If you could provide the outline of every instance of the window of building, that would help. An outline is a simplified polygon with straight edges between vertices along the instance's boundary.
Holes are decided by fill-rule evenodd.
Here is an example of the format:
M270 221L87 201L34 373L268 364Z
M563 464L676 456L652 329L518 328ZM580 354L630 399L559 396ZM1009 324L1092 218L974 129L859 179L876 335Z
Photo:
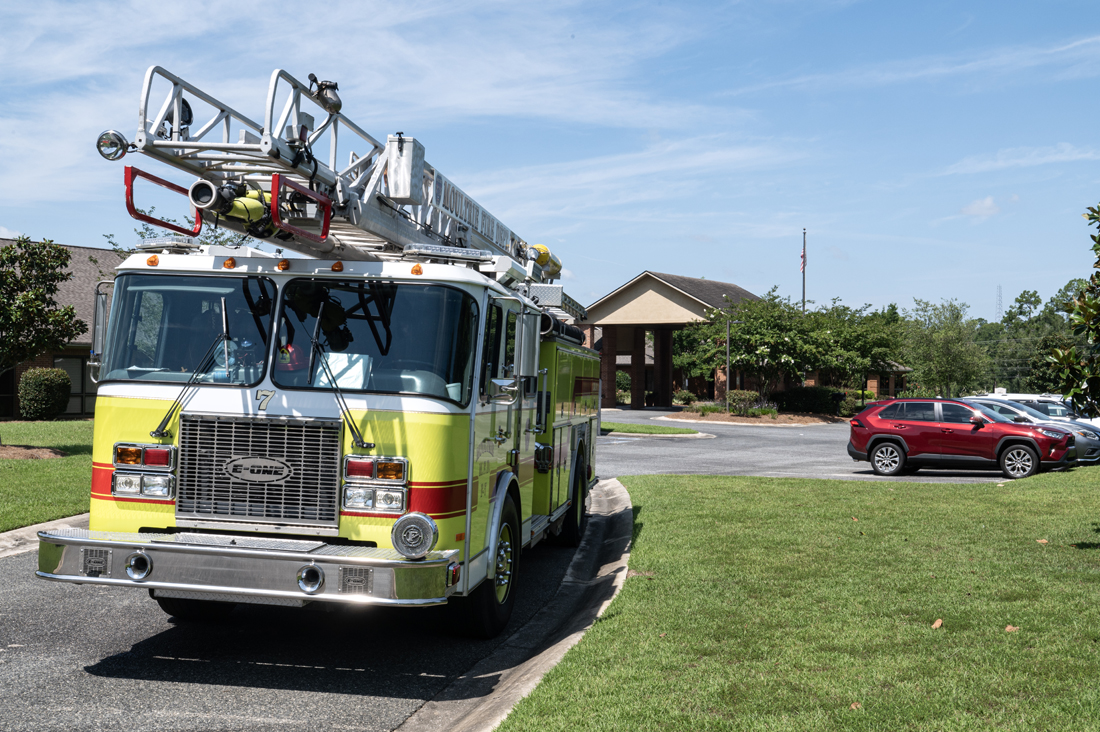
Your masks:
M91 381L86 364L87 360L85 357L65 356L54 358L54 367L64 370L69 376L71 384L70 398L65 414L76 415L90 415L94 413L97 385Z

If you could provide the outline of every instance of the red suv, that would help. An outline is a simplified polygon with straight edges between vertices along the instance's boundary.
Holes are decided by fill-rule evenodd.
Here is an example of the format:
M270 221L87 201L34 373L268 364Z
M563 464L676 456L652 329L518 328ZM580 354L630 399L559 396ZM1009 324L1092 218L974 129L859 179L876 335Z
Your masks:
M877 403L852 418L848 454L856 461L869 461L876 475L890 476L915 471L920 468L1001 470L1005 477L1012 479L1028 477L1041 469L1069 468L1076 463L1075 437L1071 432L1052 425L1019 423L980 405L940 399L901 399Z

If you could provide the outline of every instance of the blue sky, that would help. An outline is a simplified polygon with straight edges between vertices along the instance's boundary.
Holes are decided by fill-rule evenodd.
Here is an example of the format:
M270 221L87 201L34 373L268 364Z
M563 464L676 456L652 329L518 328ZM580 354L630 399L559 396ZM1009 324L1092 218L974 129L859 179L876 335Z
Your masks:
M107 163L94 152L95 136L110 127L133 137L142 76L149 65L158 63L253 117L260 117L270 70L281 66L303 80L310 72L339 83L345 113L376 137L399 130L424 142L429 161L530 243L548 244L565 261L567 291L584 303L592 302L646 269L730 281L759 294L777 285L781 294L800 297L799 257L803 226L809 231L808 297L822 304L837 296L848 304L912 306L912 299L960 298L977 317L993 318L998 283L1007 308L1022 289L1036 289L1045 300L1067 281L1090 273L1089 231L1080 213L1100 199L1100 142L1096 121L1100 39L1094 4L1081 2L840 2L626 3L576 2L262 3L142 4L44 1L0 8L0 236L18 232L71 244L102 246L105 232L129 242L134 224L124 212L121 163ZM170 172L152 160L125 159L153 172Z

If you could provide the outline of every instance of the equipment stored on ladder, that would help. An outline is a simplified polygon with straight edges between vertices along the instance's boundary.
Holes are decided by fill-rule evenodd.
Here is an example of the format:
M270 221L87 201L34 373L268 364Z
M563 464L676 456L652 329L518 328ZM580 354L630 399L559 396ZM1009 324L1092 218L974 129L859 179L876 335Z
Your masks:
M131 149L198 177L188 190L131 167L126 168L128 210L136 218L188 236L197 236L205 224L224 228L259 239L275 239L278 245L310 256L354 260L407 259L458 263L475 267L501 281L541 285L559 277L562 262L543 246L528 244L426 161L424 145L399 131L382 143L344 116L336 82L320 81L311 73L307 85L280 69L270 76L262 125L159 66L152 66L144 77L137 132L132 144L113 129L101 134L96 146L105 158L118 161ZM189 229L141 213L134 202L134 182L140 177L187 196L195 212L195 226ZM197 124L191 103L212 109L209 119ZM160 105L155 107L154 84L170 85ZM314 151L327 142L328 155ZM337 154L345 155L346 165L338 163Z

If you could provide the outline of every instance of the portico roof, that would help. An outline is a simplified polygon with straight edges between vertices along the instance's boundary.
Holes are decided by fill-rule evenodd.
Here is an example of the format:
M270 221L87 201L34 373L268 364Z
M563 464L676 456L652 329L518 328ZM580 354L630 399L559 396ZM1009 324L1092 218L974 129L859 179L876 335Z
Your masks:
M727 296L734 304L746 299L757 300L757 296L735 284L669 274L652 272L647 270L589 306L587 324L598 325L652 325L679 326L705 319L708 311L727 306Z

